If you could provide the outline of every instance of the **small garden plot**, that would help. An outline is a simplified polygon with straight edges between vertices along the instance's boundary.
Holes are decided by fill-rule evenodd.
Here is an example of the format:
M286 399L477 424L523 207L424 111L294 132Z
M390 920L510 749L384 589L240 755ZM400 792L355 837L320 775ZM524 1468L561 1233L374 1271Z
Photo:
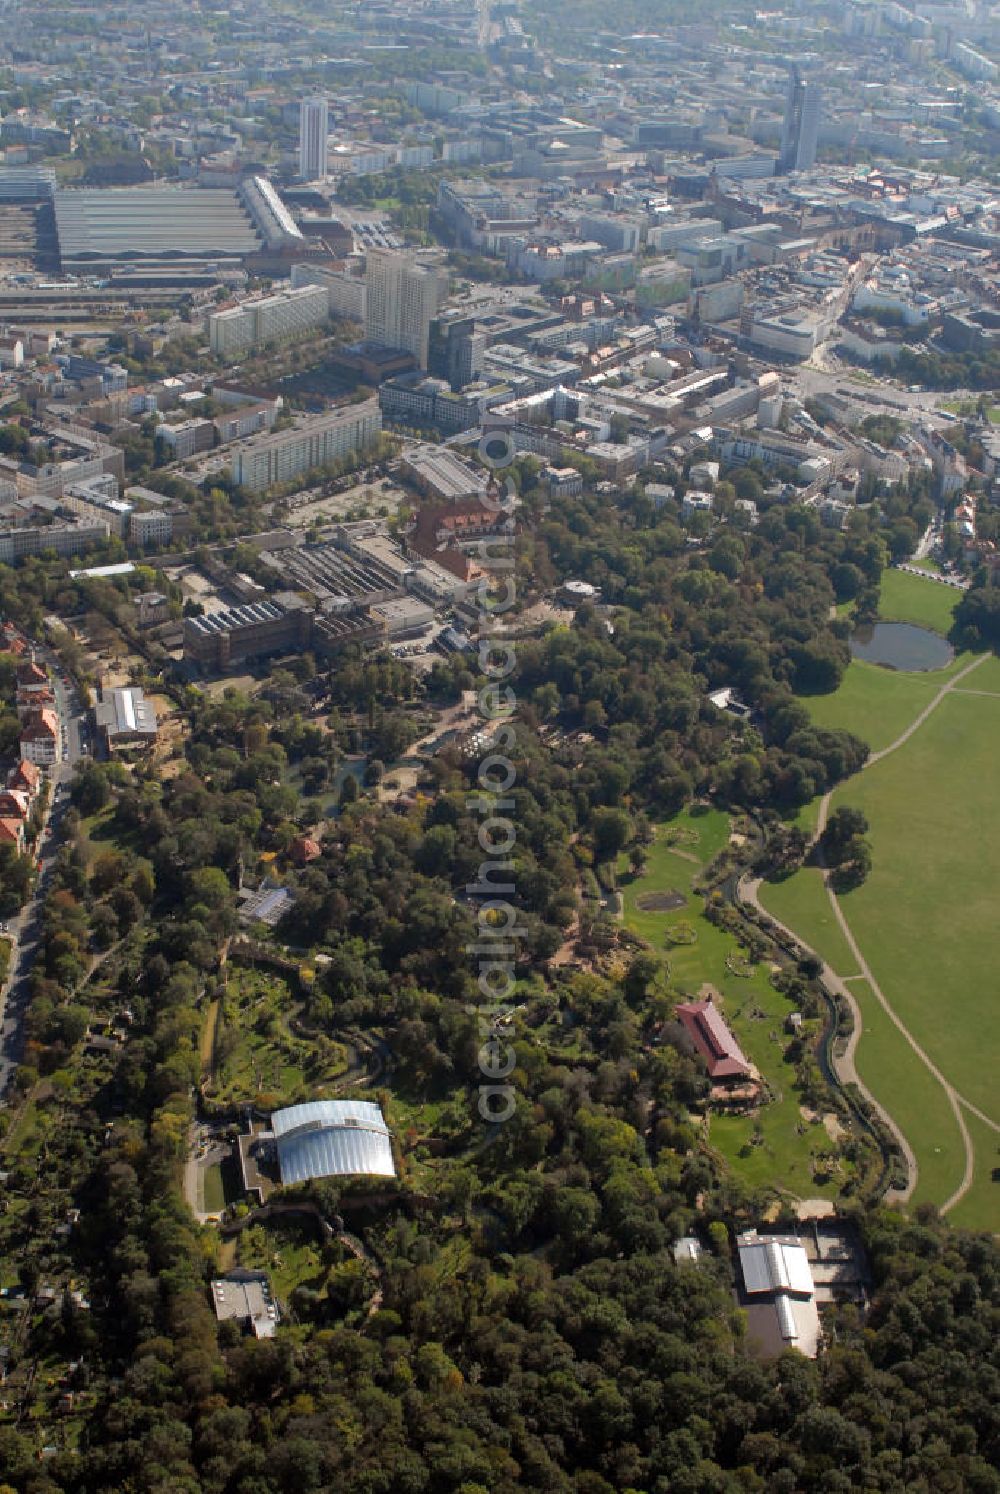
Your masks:
M275 973L232 967L216 1018L211 1075L206 1086L206 1097L224 1106L257 1104L275 1107L322 1096L325 1087L347 1070L344 1047L321 1034L305 1037L294 1030L299 1004L287 981Z
M635 905L641 912L667 912L674 911L686 905L688 897L675 889L664 890L638 894L635 899Z

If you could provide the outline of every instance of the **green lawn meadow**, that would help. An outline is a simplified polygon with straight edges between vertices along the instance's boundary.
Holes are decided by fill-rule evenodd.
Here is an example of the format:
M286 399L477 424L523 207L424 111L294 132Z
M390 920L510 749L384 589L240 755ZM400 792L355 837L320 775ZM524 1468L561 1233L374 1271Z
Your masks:
M954 610L961 596L959 591L940 582L920 577L905 571L887 569L883 572L880 590L879 616L882 620L910 622L947 635L952 627Z
M866 741L874 753L895 741L950 677L950 669L907 674L855 659L849 665L840 688L831 694L808 697L805 702L816 724L823 728L848 730Z
M992 1052L996 1001L996 890L1000 883L1000 775L997 771L997 745L1000 740L1000 659L985 657L901 748L837 788L831 804L860 808L869 820L874 866L866 883L840 900L851 928L893 1010L957 1090L995 1120L1000 1120ZM863 980L850 984L862 1008L864 1031L856 1054L860 1075L902 1127L917 1155L920 1174L914 1201L945 1202L961 1179L965 1160L957 1124L941 1086L894 1027ZM892 744L935 695L973 656L964 654L940 671L906 674L854 661L836 693L806 701L817 724L852 730L877 751ZM788 925L844 976L856 975L856 964L838 927L818 871L806 867L785 881L765 884L760 895L767 910ZM938 584L899 572L885 573L881 614L947 631L957 595ZM953 1212L957 1223L1000 1230L1000 1187L990 1177L1000 1158L997 1133L967 1113L977 1155L973 1188Z
M966 1112L965 1119L975 1150L975 1172L973 1188L948 1215L949 1220L958 1227L996 1232L1000 1218L1000 1136L975 1116Z
M1000 695L1000 659L995 655L990 655L979 663L973 673L956 688L959 693L972 692Z
M804 867L792 875L781 880L761 884L761 900L768 912L796 933L823 957L839 975L848 976L856 973L856 962L837 922L819 868Z
M805 703L818 726L848 730L866 740L874 753L893 743L947 680L973 660L973 654L961 653L942 669L906 673L859 660L852 661L839 688L830 694L806 697ZM950 631L959 592L934 581L900 571L888 570L883 573L880 591L880 620L909 622L946 635ZM1000 690L1000 668L990 676L996 683L991 687ZM976 682L992 661L987 661L977 672Z
M987 1111L996 1106L996 1070L983 1063L983 1037L994 1030L996 965L997 889L1000 884L1000 778L995 767L1000 736L1000 699L954 694L947 696L905 746L836 791L832 807L844 802L861 809L869 819L875 864L866 884L841 900L847 918L891 1004L961 1092Z

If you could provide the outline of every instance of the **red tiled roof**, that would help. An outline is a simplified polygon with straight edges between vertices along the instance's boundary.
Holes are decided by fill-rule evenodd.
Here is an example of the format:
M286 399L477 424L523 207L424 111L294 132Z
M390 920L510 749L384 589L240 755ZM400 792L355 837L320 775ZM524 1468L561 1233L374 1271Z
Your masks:
M321 847L315 839L308 837L297 837L291 844L289 848L289 854L292 859L299 864L304 864L315 859L321 855Z
M27 817L30 807L30 796L23 790L8 789L0 791L0 816L7 818L23 819Z
M0 843L11 843L21 846L23 833L23 826L21 820L4 817L0 817Z
M750 1072L750 1065L717 1009L709 999L678 1005L676 1014L705 1062L711 1078L716 1079L747 1076Z
M52 710L44 708L32 714L23 728L21 734L21 740L40 740L57 741L59 733L58 718Z
M29 660L18 664L16 674L18 686L29 686L35 684L46 684L48 680L47 671L33 660Z
M40 777L40 771L38 767L26 759L21 759L10 772L8 776L8 787L13 788L23 787L32 793L37 789Z

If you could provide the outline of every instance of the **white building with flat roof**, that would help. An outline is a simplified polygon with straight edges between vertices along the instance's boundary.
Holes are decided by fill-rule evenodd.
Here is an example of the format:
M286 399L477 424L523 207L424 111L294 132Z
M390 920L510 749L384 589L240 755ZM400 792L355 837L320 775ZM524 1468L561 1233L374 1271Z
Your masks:
M326 288L316 285L303 285L209 315L208 322L210 348L222 357L236 355L249 349L289 340L322 325L329 316L329 296Z
M795 1349L812 1359L817 1355L821 1331L813 1277L805 1247L797 1237L784 1235L762 1236L751 1230L739 1235L736 1241L741 1281L739 1300L747 1315L747 1334L749 1342L763 1356L777 1355L788 1349Z
M266 1272L246 1268L236 1268L224 1277L213 1279L211 1283L212 1304L218 1322L233 1320L258 1339L273 1337L279 1320L279 1309L274 1299Z
M370 399L361 403L337 408L320 415L303 419L295 427L251 438L233 449L231 470L234 481L252 492L262 492L275 485L375 445L381 431L381 412L377 399Z
M365 283L363 277L324 265L302 262L292 266L291 275L292 287L296 289L305 286L321 286L327 291L328 315L342 317L363 323L365 319Z

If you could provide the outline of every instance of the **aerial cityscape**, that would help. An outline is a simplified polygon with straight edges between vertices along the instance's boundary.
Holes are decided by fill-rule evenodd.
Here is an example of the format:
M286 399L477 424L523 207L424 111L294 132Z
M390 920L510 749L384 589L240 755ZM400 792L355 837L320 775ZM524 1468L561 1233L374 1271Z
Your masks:
M1000 1494L1000 1137L997 946L1000 840L1000 7L975 0L797 0L765 12L733 1L397 0L201 0L155 9L99 0L0 0L0 1494Z

